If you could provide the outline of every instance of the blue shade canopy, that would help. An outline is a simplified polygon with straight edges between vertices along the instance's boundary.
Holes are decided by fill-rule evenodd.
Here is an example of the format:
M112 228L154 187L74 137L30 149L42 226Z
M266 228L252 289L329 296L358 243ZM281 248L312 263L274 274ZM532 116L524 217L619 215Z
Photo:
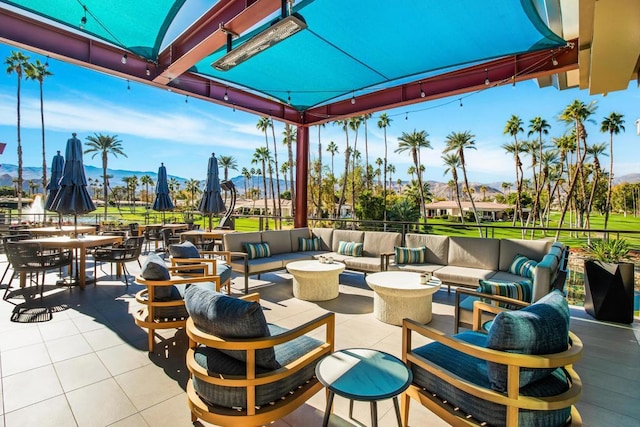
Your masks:
M46 189L48 193L46 201L44 206L46 210L52 210L52 205L55 198L60 187L59 182L62 176L64 167L64 159L59 150L53 158L51 165L51 169L50 180L47 185Z
M91 198L86 188L87 184L83 162L83 155L81 142L74 133L72 138L67 141L64 166L62 176L59 182L60 187L51 205L50 210L63 214L84 214L96 210L96 207Z
M158 171L158 175L156 185L156 197L152 206L152 209L156 211L170 211L174 209L174 206L172 201L170 195L168 184L166 168L163 163L162 163Z
M218 213L226 211L226 208L222 199L218 168L218 163L214 153L209 159L207 173L207 178L204 192L198 206L198 210L203 213L210 213L208 214Z

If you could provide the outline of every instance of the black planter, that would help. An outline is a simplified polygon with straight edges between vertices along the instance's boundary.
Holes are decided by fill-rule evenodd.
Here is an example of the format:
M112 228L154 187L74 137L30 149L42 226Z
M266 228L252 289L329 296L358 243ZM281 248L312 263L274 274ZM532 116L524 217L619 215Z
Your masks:
M585 299L585 311L599 320L629 324L633 322L634 278L634 263L608 263L597 261L585 260L584 265Z

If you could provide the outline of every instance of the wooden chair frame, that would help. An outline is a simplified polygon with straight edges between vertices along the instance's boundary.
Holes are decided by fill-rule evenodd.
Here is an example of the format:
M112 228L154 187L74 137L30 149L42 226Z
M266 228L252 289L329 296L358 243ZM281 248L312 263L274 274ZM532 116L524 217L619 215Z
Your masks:
M231 253L227 251L199 251L202 257L200 258L179 258L171 257L171 263L173 267L188 265L195 263L199 263L208 265L207 270L208 275L216 275L217 264L218 260L213 256L223 257L230 269L231 257ZM226 287L228 296L231 294L231 278L223 283L220 284L220 288ZM193 275L195 273L183 272L180 275L187 276ZM209 255L209 258L204 257Z
M198 419L218 425L249 426L261 426L281 418L295 410L323 388L322 384L314 377L300 388L274 403L255 408L256 386L272 383L292 375L310 364L318 361L334 351L335 331L335 313L327 313L315 319L281 334L265 338L245 339L226 339L205 333L198 329L190 318L186 323L186 331L189 338L189 348L186 359L191 378L187 385L188 404L191 411L193 423ZM256 375L255 350L267 348L290 341L323 326L325 327L325 343L287 365L265 374ZM246 376L224 376L209 373L195 362L195 350L200 344L217 349L247 351L247 369ZM193 383L193 377L211 384L230 387L241 387L246 389L247 407L241 410L209 405L202 400L196 392ZM259 294L255 293L241 297L241 299L259 302Z
M479 292L476 290L461 288L456 288L454 306L454 333L457 334L460 326L470 329L473 327L473 313L460 308L461 296L472 296L488 300L496 303L500 302L505 303L522 308L530 305L530 303L515 299L498 295L488 294ZM480 325L481 325L490 320L497 314L492 310L482 310L481 313L482 319ZM497 307L497 306L486 304L487 306ZM503 309L498 310L502 311Z
M408 319L403 319L402 358L409 368L414 364L436 376L441 380L476 397L498 404L506 406L506 426L511 427L518 426L519 409L540 410L553 410L571 406L571 426L582 426L582 420L574 405L581 397L582 383L572 365L581 358L583 349L582 341L570 331L570 348L560 353L544 355L525 355L489 349L470 344ZM480 387L412 352L412 336L413 332L469 355L489 361L506 365L508 371L507 390L505 394ZM555 368L562 367L567 374L571 385L569 390L559 395L550 397L529 397L519 395L519 374L521 368ZM408 425L410 397L414 399L453 426L479 426L481 421L476 420L416 384L412 384L402 396L401 409L404 427ZM473 330L477 331L481 328L482 310L496 314L504 309L481 302L477 300L474 304L473 320Z
M155 329L168 329L184 327L187 319L186 317L175 318L162 321L157 321L155 313L155 309L159 307L177 307L185 304L183 299L171 301L154 301L156 289L160 287L164 287L182 284L191 284L195 285L205 282L214 282L216 291L220 291L220 280L219 276L207 275L207 264L191 264L187 266L173 267L168 267L170 274L182 273L185 270L201 270L200 274L193 273L189 276L180 275L172 277L168 280L162 281L156 281L144 279L140 276L136 277L136 282L147 287L138 292L135 297L137 302L145 305L134 314L135 324L148 330L148 351L153 353L155 345Z

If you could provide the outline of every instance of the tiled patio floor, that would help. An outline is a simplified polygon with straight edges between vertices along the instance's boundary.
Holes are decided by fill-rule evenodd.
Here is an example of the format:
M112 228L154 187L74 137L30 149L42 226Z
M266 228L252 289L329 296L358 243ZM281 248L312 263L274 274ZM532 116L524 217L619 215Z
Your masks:
M0 390L0 426L191 426L184 390L188 376L184 364L186 337L182 331L164 331L165 341L158 345L154 354L146 352L146 332L135 325L131 314L138 308L133 295L142 287L132 284L128 287L110 275L106 265L106 273L98 271L100 280L97 286L89 285L86 290L49 287L42 303L52 311L49 321L20 323L9 320L25 299L21 296L0 303L0 366L2 380ZM637 321L631 326L606 324L589 320L581 309L574 308L571 328L585 343L584 357L576 368L584 383L583 397L578 406L586 426L625 426L640 425L640 326ZM365 284L362 274L348 272L341 275L340 297L331 301L316 303L297 300L292 295L290 277L285 271L253 279L251 285L260 292L267 320L285 327L295 326L328 311L336 312L336 348L359 347L375 348L399 356L401 349L401 328L378 322L372 315L372 293ZM295 412L274 424L278 426L321 426L326 394L321 391ZM336 397L330 426L370 425L368 403L355 403L354 421L348 418L348 400ZM432 326L448 333L453 331L452 295L440 290L434 297ZM419 405L411 403L410 426L438 426L446 424ZM379 404L380 426L396 426L391 400ZM239 295L242 278L237 278L234 290ZM129 268L135 273L139 271L138 266L132 262ZM7 262L0 262L3 271ZM56 279L50 276L48 284Z

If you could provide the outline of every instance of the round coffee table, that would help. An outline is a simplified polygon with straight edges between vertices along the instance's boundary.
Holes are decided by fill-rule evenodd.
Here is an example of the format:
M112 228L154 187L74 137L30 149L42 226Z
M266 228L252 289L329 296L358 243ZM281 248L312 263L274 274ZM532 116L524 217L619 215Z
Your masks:
M345 265L337 262L329 263L321 263L316 260L305 260L292 262L286 265L286 269L293 277L293 293L296 298L308 301L322 301L337 298L339 294L339 274L345 270Z
M379 321L395 325L401 325L404 318L409 318L423 324L429 323L432 318L432 295L441 287L441 280L433 276L427 284L420 284L420 273L394 271L387 271L366 275L366 281L368 285L374 292L374 314Z
M350 399L349 417L353 418L353 400L370 402L371 418L372 426L377 426L377 401L392 398L399 426L401 426L401 419L397 396L408 388L412 381L413 377L411 372L401 360L387 353L371 349L356 348L337 351L321 360L316 366L316 377L329 390L323 423L323 427L328 425L334 394Z

